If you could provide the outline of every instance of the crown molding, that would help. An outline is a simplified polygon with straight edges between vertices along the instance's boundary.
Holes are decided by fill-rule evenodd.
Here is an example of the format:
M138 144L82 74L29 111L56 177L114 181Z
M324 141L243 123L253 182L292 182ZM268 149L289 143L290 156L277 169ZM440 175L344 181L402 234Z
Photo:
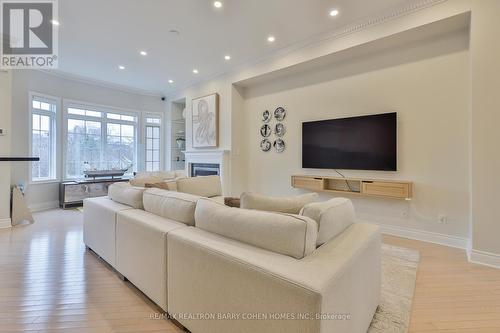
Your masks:
M96 86L117 90L123 92L141 95L144 96L158 97L162 97L163 93L160 91L154 91L141 89L119 84L114 83L107 81L91 78L70 73L60 70L54 70L38 69L37 71L57 77L63 79Z
M414 13L445 2L449 0L419 0L408 4L393 8L386 12L371 17L367 17L359 21L342 27L329 32L320 34L293 44L276 49L256 58L238 63L226 71L221 71L196 80L192 80L181 86L164 94L169 99L178 95L185 90L212 80L219 79L256 65L279 58L296 51L335 40L358 32Z

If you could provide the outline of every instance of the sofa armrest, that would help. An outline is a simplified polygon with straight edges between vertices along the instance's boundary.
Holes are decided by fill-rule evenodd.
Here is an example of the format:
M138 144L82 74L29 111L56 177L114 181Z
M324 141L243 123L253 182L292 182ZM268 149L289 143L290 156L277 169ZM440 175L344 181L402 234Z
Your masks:
M194 320L178 318L181 323L193 331L216 332L246 331L273 332L366 332L379 300L380 286L380 237L378 227L365 224L355 224L346 229L341 235L320 247L310 255L300 260L254 247L194 228L185 228L173 231L168 236L168 299L169 309L174 316L180 313L232 313L240 317L231 321L215 320ZM292 320L244 320L242 314L267 315L276 313L294 315ZM324 321L316 318L320 313L328 317ZM315 320L297 318L304 315L312 316ZM333 315L348 315L340 320Z

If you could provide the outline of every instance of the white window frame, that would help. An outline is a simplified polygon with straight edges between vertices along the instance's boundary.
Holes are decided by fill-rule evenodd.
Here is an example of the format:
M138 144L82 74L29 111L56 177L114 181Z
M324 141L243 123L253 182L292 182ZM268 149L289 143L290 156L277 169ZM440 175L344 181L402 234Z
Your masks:
M63 134L62 161L63 167L62 169L63 179L68 180L79 179L83 178L83 174L81 177L68 177L67 172L67 156L68 118L93 121L97 121L101 122L101 154L105 153L105 149L107 142L107 125L108 123L131 125L135 125L134 138L135 145L134 154L134 159L135 163L133 169L128 172L131 174L137 170L140 163L138 156L138 149L139 143L138 139L140 134L141 112L133 110L119 108L80 101L67 99L63 99ZM86 116L76 115L68 113L68 108L75 108L101 112L102 116L101 118ZM117 114L135 117L136 121L134 122L107 118L108 113Z
M141 138L143 143L143 147L142 151L143 155L144 155L142 159L143 167L144 171L146 171L147 147L146 137L147 133L147 127L152 125L159 127L160 131L160 144L159 149L160 157L159 155L160 161L159 170L164 170L164 151L163 147L164 135L164 118L162 113L156 112L144 112L142 119L142 136ZM160 118L160 124L147 123L147 118Z
M58 157L60 154L57 143L59 135L59 121L58 121L60 112L61 100L59 97L44 94L32 91L30 91L28 95L29 103L29 119L28 123L29 129L29 156L33 156L33 114L37 114L47 116L50 118L50 147L51 145L50 154L50 163L49 167L50 171L50 176L47 178L34 179L32 170L33 166L33 162L30 162L28 179L30 184L38 184L60 182ZM47 111L38 109L35 111L33 107L33 99L55 105L56 111Z

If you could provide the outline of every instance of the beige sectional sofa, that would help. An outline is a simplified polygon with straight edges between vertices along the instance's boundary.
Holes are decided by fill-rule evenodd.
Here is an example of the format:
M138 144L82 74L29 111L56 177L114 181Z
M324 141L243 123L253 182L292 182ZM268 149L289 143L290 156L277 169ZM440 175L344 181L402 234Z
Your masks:
M88 199L84 203L84 239L86 244L130 281L173 318L194 333L217 332L325 332L359 333L366 332L379 302L380 290L380 234L377 226L355 223L352 205L349 200L340 198L321 203L306 203L299 214L284 213L226 207L218 201L190 193L138 188L143 191L142 210L118 203L109 198ZM210 179L191 179L187 187L192 192L220 197L218 190L209 189ZM98 235L98 224L107 230ZM195 191L197 181L204 191ZM290 205L290 199L286 199L283 204Z

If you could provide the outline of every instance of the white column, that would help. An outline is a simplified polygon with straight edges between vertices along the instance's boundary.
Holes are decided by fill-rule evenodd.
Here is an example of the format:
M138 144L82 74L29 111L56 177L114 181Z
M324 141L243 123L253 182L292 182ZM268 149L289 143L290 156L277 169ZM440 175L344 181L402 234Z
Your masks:
M471 41L470 48L471 62L472 110L471 114L472 150L471 162L472 184L472 215L473 237L471 260L495 266L500 268L500 195L498 190L500 186L499 168L500 164L500 130L500 96L498 92L500 88L500 46L498 40L498 33L500 29L500 21L498 15L500 11L500 2L496 0L473 1L471 24Z
M0 127L3 131L5 135L0 135L0 156L9 156L11 151L11 76L12 76L11 72L4 71L0 71ZM10 227L11 223L10 216L10 197L11 169L10 162L0 162L0 228Z

